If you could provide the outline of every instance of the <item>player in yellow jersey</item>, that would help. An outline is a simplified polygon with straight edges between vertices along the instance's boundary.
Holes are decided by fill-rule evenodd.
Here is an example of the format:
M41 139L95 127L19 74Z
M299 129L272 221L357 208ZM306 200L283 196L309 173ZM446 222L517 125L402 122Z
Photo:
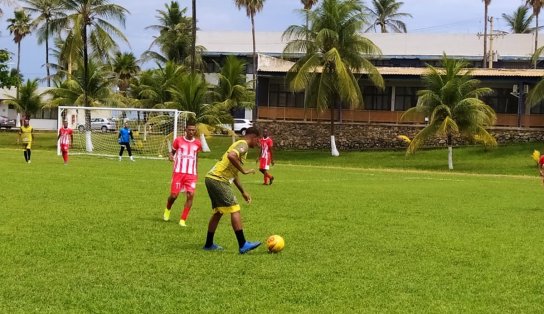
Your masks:
M205 250L220 250L223 248L213 242L216 229L223 214L231 214L231 224L236 236L239 246L239 253L243 254L258 247L262 243L258 242L250 242L245 240L240 212L240 207L230 185L234 183L248 204L251 203L251 197L244 189L238 177L238 173L247 174L255 174L255 169L245 169L243 166L247 157L248 149L256 147L259 142L260 133L258 129L254 127L250 127L246 131L244 139L233 143L222 157L207 174L205 180L205 184L212 204L213 214L209 221L207 237L204 247Z
M31 147L33 139L33 129L29 124L29 120L25 119L19 131L19 142L22 143L23 147L24 154L25 160L27 163L31 163Z

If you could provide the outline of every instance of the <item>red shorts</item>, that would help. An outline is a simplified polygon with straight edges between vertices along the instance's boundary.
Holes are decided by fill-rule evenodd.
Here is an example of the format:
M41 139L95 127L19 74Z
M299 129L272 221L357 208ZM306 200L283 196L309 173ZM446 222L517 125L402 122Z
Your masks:
M539 160L539 165L542 165L540 166L544 165L544 155L542 155Z
M265 158L261 157L260 160L260 164L259 169L269 170L270 163L270 159L269 158Z
M64 152L68 152L69 148L69 145L67 144L61 144L60 147L61 151Z
M197 177L196 175L180 173L173 173L171 184L171 194L178 194L181 192L194 192L196 187Z

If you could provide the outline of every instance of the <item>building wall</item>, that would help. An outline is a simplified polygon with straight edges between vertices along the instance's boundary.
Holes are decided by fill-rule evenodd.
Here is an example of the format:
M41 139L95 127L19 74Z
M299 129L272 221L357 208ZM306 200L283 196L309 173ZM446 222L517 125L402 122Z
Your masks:
M398 135L405 135L411 138L424 126L420 125L391 125L342 123L335 125L336 144L339 150L348 150L357 151L371 149L399 149L406 148L407 144L397 138ZM259 129L267 128L274 141L275 147L279 149L300 150L325 150L330 149L330 122L309 122L259 121L255 124ZM544 142L544 129L494 128L490 130L500 144L527 142ZM445 138L437 137L425 144L429 147L445 147ZM454 139L456 145L472 144L458 137Z

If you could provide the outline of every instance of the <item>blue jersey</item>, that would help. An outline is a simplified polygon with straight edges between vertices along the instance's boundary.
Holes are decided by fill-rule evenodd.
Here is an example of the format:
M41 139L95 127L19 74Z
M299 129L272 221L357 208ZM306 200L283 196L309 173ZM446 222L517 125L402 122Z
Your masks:
M123 128L119 130L119 135L118 142L121 143L126 143L130 142L130 139L133 138L132 133L132 131L128 128Z

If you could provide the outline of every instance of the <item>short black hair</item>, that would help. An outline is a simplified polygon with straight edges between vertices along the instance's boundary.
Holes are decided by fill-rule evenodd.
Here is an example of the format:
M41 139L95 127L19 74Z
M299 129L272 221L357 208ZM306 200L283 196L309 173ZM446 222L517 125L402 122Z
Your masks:
M260 131L255 127L249 127L246 131L246 135L248 135L252 134L258 136L256 137L260 136Z
M193 119L188 119L186 123L186 127L189 126L196 126L196 121Z

